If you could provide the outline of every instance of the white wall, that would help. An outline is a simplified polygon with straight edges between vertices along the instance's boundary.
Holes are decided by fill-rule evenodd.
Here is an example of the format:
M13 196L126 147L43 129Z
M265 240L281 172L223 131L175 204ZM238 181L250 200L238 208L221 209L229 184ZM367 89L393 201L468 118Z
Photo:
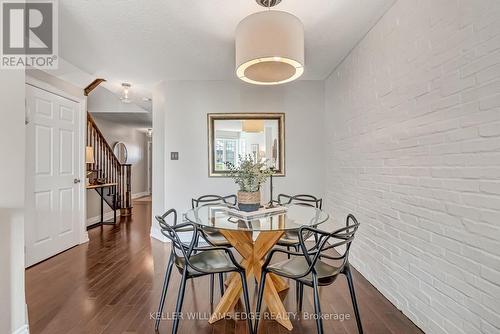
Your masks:
M152 103L153 111L153 139L152 168L152 215L158 215L168 210L166 204L166 175L167 149L165 140L166 134L166 93L163 91L164 85L160 84L153 89L153 99ZM153 218L152 223L151 236L160 240L165 241L167 240L161 233Z
M139 131L136 126L117 122L112 122L99 117L98 113L91 114L96 123L109 145L113 148L114 144L120 141L126 143L128 154L127 163L132 164L131 171L131 186L132 196L144 195L148 192L147 169L147 143L148 139L145 132ZM96 223L96 219L100 214L100 198L96 191L87 191L87 224L90 225ZM113 211L105 202L104 207L104 213Z
M24 71L14 70L0 70L0 115L1 119L0 126L0 155L2 159L0 166L0 278L0 333L12 333L19 330L19 334L27 328L26 308L24 286L24 214L23 210L24 200L25 158L25 127L24 122L25 78Z
M399 0L332 74L326 83L326 146L327 208L341 218L351 211L360 219L361 227L352 249L352 262L368 280L427 333L500 333L500 15L500 2L496 0L429 0L423 1Z
M278 112L285 112L285 123L286 177L275 179L275 193L309 193L323 196L322 174L324 176L322 155L324 96L324 84L320 81L302 81L276 87L262 87L249 85L238 81L173 81L164 83L155 89L153 97L153 119L155 150L153 156L154 161L153 184L153 215L162 213L169 208L175 208L181 213L189 209L191 198L207 194L235 194L238 188L230 178L208 178L207 120L207 113ZM169 154L173 151L179 152L179 161L171 161ZM155 223L152 230L153 236L158 236ZM267 187L262 191L266 199L268 192Z

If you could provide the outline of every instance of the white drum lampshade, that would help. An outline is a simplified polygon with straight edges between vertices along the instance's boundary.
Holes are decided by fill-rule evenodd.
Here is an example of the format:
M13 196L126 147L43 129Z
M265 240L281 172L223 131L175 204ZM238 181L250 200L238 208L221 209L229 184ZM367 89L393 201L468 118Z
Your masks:
M264 120L260 120L256 119L257 120L244 120L243 123L242 130L243 132L252 133L259 133L264 131Z
M253 84L268 85L280 84L292 81L300 77L304 70L304 30L302 22L295 16L287 12L270 10L259 12L248 16L240 22L236 30L236 74L242 80Z

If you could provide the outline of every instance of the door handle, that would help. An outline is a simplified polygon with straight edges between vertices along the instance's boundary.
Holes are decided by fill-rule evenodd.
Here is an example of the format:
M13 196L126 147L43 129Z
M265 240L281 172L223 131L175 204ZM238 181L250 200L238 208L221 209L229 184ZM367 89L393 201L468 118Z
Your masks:
M80 179L76 178L73 180L74 184L80 183L82 181Z

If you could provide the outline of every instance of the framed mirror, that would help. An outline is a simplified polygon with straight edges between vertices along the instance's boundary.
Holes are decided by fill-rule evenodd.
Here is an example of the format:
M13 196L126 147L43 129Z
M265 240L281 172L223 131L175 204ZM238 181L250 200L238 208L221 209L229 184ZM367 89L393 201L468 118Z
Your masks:
M117 142L113 147L113 151L116 157L121 164L126 164L128 155L127 149L126 145L122 142Z
M284 113L211 113L207 115L208 117L208 136L209 176L214 177L221 177L226 176L228 162L238 165L239 156L250 156L257 161L265 162L268 166L276 169L276 176L285 176L285 145L284 141L285 121L285 117Z

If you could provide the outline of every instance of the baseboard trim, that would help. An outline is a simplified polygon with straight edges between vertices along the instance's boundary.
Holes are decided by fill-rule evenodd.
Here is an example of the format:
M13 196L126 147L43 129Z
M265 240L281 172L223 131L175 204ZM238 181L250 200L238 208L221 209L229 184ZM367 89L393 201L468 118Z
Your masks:
M89 242L89 239L88 232L86 229L85 232L83 235L82 239L80 240L80 244L83 244ZM88 225L87 226L88 228Z
M134 194L131 195L131 198L134 199L147 196L151 194L147 191L143 192L142 192Z
M29 326L26 324L22 326L13 332L11 333L14 334L29 334Z
M150 237L152 238L160 241L166 243L170 242L170 240L162 234L159 230L160 229L151 228Z
M101 218L100 215L94 217L88 218L86 222L87 226L93 225L99 222ZM113 211L108 212L104 213L104 221L111 220L113 219L114 215ZM120 215L120 210L118 209L116 213L117 217L117 219Z

